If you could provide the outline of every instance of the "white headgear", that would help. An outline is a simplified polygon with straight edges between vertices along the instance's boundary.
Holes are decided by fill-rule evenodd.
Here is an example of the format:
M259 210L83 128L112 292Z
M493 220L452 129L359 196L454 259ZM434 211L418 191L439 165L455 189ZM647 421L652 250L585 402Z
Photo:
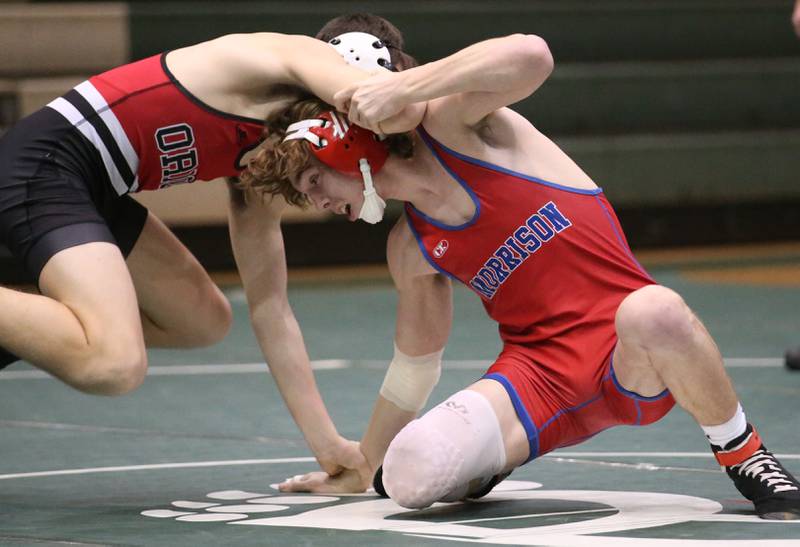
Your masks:
M365 71L372 72L380 68L388 70L393 70L390 53L386 44L376 36L362 32L347 32L339 35L330 40L330 44L340 53L347 63Z

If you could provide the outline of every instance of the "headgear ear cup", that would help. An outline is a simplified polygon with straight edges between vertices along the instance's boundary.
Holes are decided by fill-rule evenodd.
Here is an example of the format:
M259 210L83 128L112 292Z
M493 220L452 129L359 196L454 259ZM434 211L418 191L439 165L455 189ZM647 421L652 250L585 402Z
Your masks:
M389 153L387 145L373 132L348 122L344 116L334 111L320 113L319 118L303 120L292 124L288 127L284 141L299 139L308 141L310 150L322 163L343 174L361 178L364 183L364 203L359 214L360 219L373 224L382 220L386 202L376 193L372 181L372 174L379 172L387 160Z

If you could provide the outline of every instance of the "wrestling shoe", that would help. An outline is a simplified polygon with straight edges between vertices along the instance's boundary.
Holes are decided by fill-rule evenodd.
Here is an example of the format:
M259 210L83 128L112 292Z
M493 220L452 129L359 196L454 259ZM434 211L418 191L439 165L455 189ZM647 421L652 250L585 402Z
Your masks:
M451 502L471 500L475 500L483 497L493 490L495 486L501 482L511 474L510 470L509 472L475 479L464 484L444 496L440 501L447 502Z
M379 466L373 478L373 488L380 497L387 498L389 497L384 487L382 479L382 466Z
M764 520L800 520L800 482L784 468L774 455L765 448L756 430L749 423L745 433L722 448L712 445L712 449L717 460L724 469L742 495L753 502L756 512Z
M478 479L474 480L469 483L469 488L463 499L478 499L484 497L494 489L497 485L508 477L511 473L511 471L494 475L485 479Z

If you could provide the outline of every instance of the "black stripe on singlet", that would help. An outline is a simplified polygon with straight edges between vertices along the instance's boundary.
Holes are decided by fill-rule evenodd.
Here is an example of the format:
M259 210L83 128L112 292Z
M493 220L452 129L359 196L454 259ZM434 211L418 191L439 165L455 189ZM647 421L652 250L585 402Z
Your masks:
M107 149L109 153L124 181L126 186L130 188L135 179L135 175L131 170L129 165L112 134L100 116L86 99L77 90L73 89L63 95L63 98L75 107L86 120L94 127Z

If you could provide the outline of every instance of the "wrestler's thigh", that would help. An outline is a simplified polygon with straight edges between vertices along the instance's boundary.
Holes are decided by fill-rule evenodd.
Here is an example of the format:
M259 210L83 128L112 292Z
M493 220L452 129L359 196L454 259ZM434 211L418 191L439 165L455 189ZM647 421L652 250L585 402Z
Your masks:
M76 316L84 330L87 343L100 349L110 345L130 348L141 347L142 332L136 297L128 270L118 247L112 243L97 241L70 247L57 252L46 263L39 278L40 293L63 303Z
M478 392L488 399L494 410L499 422L506 450L506 470L510 470L520 466L529 458L530 448L526 432L516 412L510 397L505 389L499 382L488 379L482 379L471 385L468 389Z
M145 340L149 346L176 347L192 347L208 345L221 339L228 333L232 320L230 304L194 256L158 218L149 212L143 229L127 260L138 298L145 332Z

